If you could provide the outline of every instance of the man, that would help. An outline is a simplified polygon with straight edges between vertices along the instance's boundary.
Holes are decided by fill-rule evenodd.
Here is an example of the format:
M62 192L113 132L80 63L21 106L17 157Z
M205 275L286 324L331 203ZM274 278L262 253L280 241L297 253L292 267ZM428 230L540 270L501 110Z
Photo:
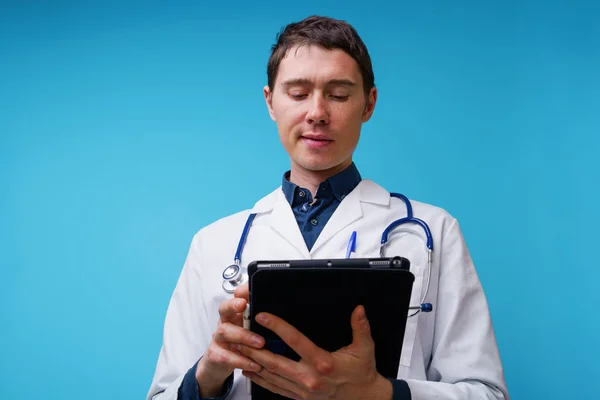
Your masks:
M312 17L287 26L280 34L268 62L268 84L263 90L269 114L276 124L282 144L290 158L291 170L284 174L282 185L257 203L253 208L216 221L196 234L169 306L165 322L164 340L154 378L147 397L154 400L225 398L248 399L244 377L276 393L300 399L507 399L508 395L486 299L456 220L440 208L412 201L414 215L429 223L435 245L427 302L433 303L435 311L408 318L397 379L384 378L377 373L369 324L362 307L357 307L351 317L353 340L351 345L332 353L319 349L292 326L272 315L258 315L257 321L275 332L303 358L296 362L271 353L263 348L265 340L242 327L242 314L247 302L247 285L239 286L233 297L222 290L222 271L231 261L248 216L255 213L241 259L242 266L256 259L278 259L343 257L351 231L358 231L357 256L372 257L378 255L380 234L389 223L406 215L406 205L370 180L362 179L352 158L363 124L371 118L378 97L368 50L355 30L345 22L321 17ZM427 255L423 250L422 233L415 229L411 234L398 234L389 241L387 254L403 255L411 260L411 270L415 275L412 304L419 300L427 281Z

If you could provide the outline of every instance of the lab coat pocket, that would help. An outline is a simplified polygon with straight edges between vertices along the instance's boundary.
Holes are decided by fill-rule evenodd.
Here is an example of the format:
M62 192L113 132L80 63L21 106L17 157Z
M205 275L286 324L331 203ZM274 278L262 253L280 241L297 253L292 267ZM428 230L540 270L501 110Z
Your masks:
M405 331L400 362L401 366L410 367L416 337L418 329L418 323L420 312L413 316L409 316L417 311L415 310L409 310ZM420 265L411 265L411 271L415 278L411 295L410 306L416 306L420 304L422 293L423 269Z

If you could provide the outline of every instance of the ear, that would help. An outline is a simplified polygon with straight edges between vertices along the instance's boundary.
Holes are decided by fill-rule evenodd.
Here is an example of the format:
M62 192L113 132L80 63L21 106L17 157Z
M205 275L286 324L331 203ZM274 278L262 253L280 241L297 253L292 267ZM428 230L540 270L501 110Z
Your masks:
M268 110L270 116L273 121L276 121L275 114L272 105L272 93L269 87L265 86L263 89L263 93Z
M368 121L371 117L374 111L377 99L377 94L378 96L377 90L374 86L370 91L368 96L364 111L363 110L362 121L363 123Z

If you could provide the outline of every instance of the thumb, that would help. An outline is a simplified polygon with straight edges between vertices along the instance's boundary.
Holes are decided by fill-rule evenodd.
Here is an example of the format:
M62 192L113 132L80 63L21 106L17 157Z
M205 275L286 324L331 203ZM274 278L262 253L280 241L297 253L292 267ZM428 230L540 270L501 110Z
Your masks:
M359 348L366 348L370 349L374 346L371 334L369 321L368 321L364 307L360 305L355 308L352 314L351 319L352 334L353 336L352 346L355 346Z

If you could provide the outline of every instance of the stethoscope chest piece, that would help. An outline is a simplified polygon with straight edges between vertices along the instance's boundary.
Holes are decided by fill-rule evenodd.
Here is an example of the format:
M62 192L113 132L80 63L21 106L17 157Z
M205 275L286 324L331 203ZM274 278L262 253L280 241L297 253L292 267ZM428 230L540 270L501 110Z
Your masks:
M233 293L237 286L245 283L244 275L240 266L236 264L232 264L226 268L223 272L223 281L222 286L224 290L228 293Z

